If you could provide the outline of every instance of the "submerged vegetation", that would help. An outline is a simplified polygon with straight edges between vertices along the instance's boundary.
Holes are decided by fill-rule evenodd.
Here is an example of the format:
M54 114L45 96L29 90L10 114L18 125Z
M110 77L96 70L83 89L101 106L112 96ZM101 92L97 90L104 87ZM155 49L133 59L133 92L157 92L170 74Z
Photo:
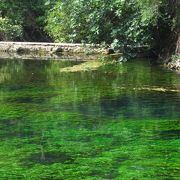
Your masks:
M33 179L37 180L42 179L99 179L103 180L110 179L160 179L179 179L179 125L179 107L180 105L178 87L179 83L179 78L178 74L155 67L150 66L147 61L138 60L125 63L110 63L97 67L97 71L83 71L69 72L59 71L62 69L70 69L77 67L83 67L84 62L76 61L41 61L19 60L0 60L0 161L0 179Z
M70 67L61 68L60 71L61 72L76 72L81 71L79 72L84 71L89 71L96 70L103 65L103 62L101 62L97 60L93 60L89 61L82 63L81 64Z
M156 56L161 61L168 62L172 54L179 54L179 29L180 25L179 0L112 0L108 1L102 0L53 0L34 0L28 1L20 0L16 1L8 0L1 0L0 3L0 40L14 40L37 41L73 42L74 43L94 43L107 44L116 49L124 52L124 54L133 57L136 55L136 51L135 47L143 46L148 47L150 54ZM8 26L2 24L8 21L9 22Z

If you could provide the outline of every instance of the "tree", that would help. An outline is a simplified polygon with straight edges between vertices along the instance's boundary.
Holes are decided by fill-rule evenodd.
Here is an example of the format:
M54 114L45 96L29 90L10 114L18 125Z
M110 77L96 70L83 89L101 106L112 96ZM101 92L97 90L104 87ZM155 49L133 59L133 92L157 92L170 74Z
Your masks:
M22 37L22 27L19 25L12 24L12 23L8 18L4 18L0 17L0 39L1 41L16 40L18 38Z
M134 47L144 46L144 45L148 46L152 53L163 62L168 62L174 53L180 53L180 4L180 0L96 0L29 0L0 0L1 21L0 19L1 26L0 35L1 40L13 40L36 41L48 41L52 40L56 42L64 42L106 44L110 45L115 48L123 50L124 53L132 56L136 50Z
M22 32L23 32L20 40L27 41L49 41L48 35L46 34L44 30L45 22L45 11L44 0L1 0L0 3L0 10L1 14L0 17L5 18L10 20L13 25L17 25L22 27Z
M145 19L152 22L153 20L154 27L151 31L152 33L153 31L152 36L155 41L154 47L153 48L155 53L160 61L165 63L170 61L173 54L180 54L180 1L178 0L138 0L139 5L141 6L141 10L144 18Z
M58 42L75 42L82 43L80 42L91 43L104 43L109 44L114 47L122 49L126 52L128 48L126 47L132 47L144 45L148 45L152 40L149 34L149 24L143 22L141 15L140 8L135 0L129 0L125 1L119 0L112 0L108 1L104 0L76 0L66 1L58 0L55 4L49 11L47 15L47 24L46 29L53 39Z

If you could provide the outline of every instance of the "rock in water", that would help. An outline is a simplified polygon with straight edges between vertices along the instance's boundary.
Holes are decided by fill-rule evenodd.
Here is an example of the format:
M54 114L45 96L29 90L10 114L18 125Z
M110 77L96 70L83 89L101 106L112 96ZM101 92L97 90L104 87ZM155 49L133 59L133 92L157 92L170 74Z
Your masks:
M109 48L107 49L106 50L105 54L114 54L115 53L114 50L115 49Z

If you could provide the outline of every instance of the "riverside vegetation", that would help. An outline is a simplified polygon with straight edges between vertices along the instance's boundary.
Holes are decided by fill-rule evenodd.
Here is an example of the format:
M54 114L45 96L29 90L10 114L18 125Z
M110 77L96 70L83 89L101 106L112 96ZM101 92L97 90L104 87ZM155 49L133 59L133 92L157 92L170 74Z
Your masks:
M149 48L150 55L156 57L161 62L166 63L172 60L172 55L175 56L180 53L180 48L179 44L180 40L180 24L179 20L180 12L179 8L180 4L178 0L112 0L108 1L102 0L56 0L29 0L0 0L0 40L37 41L49 41L62 42L106 44L123 52L126 57L132 57L136 56L137 52L133 47L146 46ZM175 63L179 61L179 57L176 61L171 61Z

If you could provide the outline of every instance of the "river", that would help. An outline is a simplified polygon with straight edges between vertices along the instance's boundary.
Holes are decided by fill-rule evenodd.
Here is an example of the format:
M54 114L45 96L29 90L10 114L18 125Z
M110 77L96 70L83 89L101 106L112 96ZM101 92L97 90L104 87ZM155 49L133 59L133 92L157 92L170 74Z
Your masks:
M176 73L154 65L148 60L134 60L124 63L105 63L97 69L82 71L80 70L72 72L60 71L63 69L79 65L84 62L79 61L55 60L10 60L0 59L0 179L21 179L46 180L53 179L57 180L62 179L120 179L125 180L158 179L180 179L180 160L179 156L180 140L180 75Z

